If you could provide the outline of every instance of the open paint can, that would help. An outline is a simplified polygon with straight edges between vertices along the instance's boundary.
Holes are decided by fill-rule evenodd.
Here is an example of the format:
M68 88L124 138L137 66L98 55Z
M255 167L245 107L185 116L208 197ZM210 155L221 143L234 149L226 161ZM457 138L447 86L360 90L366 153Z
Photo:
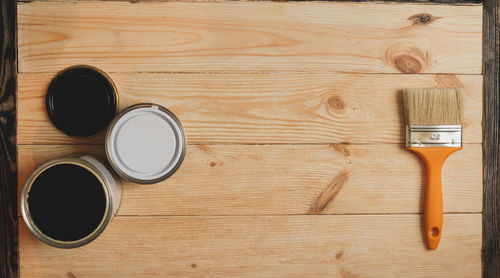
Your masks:
M100 235L118 210L121 200L122 187L119 181L98 158L90 155L74 155L54 159L44 162L34 170L25 183L20 198L21 211L25 222L30 231L43 242L56 247L65 248L74 248L87 244Z
M126 108L112 121L107 131L105 144L107 157L114 170L122 177L136 183L147 184L157 183L170 177L182 164L186 151L186 137L181 122L170 110L157 104L147 103L141 103Z
M86 65L77 65L65 69L58 73L49 85L46 97L46 107L49 118L56 128L69 136L84 137L94 136L104 131L117 113L118 109L118 95L116 87L108 75L98 68Z

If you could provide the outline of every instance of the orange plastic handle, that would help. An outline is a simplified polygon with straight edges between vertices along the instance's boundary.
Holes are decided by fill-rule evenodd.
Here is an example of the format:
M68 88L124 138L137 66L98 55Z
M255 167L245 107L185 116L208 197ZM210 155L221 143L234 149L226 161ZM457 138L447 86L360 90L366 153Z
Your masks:
M450 154L463 148L459 147L407 147L407 149L417 154L424 162L426 169L426 182L424 206L424 227L425 235L429 248L433 250L437 248L441 238L443 218L443 205L441 179L441 170L444 163Z

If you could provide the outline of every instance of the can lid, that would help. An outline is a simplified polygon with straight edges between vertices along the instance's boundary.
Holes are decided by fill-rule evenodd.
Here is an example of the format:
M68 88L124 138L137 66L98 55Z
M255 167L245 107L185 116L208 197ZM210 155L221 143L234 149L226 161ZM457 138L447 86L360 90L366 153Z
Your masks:
M50 119L55 126L64 133L70 136L93 136L105 130L117 112L118 104L118 99L115 86L111 80L105 73L98 69L90 66L82 65L67 68L57 74L50 84L46 96L46 108Z
M144 103L131 106L122 111L112 122L106 136L106 153L111 164L117 173L125 178L138 183L148 184L158 182L167 178L177 170L184 159L186 146L186 140L183 128L179 120L171 111L157 104Z

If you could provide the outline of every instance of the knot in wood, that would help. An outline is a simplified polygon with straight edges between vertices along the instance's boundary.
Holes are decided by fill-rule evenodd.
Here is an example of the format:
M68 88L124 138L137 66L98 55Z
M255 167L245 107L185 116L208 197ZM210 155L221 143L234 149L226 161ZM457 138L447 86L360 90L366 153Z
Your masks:
M219 160L215 159L217 160L212 160L209 162L209 166L213 168L222 166L225 163L221 160Z
M390 64L400 72L408 74L413 74L423 72L429 60L431 59L428 53L425 53L415 46L409 43L399 43L394 45L386 50L386 62Z
M330 96L327 100L328 105L332 108L336 110L343 110L346 106L346 105L342 99L338 96L337 96L333 95L335 96Z
M397 69L403 73L413 74L414 73L418 73L422 70L422 66L420 62L415 58L409 55L401 55L394 58L394 64Z
M418 13L420 14L415 14L407 19L413 22L413 25L424 25L429 24L442 17L435 17L430 14L426 13Z

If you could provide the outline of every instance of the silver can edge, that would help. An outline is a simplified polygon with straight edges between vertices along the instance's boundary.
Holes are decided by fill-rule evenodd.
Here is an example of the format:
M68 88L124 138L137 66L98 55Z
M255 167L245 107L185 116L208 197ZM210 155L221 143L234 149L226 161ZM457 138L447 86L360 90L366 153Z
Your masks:
M153 103L140 103L129 106L123 110L113 119L109 125L106 133L105 144L105 150L107 158L114 171L120 176L125 179L139 184L154 184L165 180L174 174L180 167L184 159L186 154L187 144L187 140L184 128L178 117L172 112L168 109L161 105ZM159 110L165 113L173 119L176 124L179 128L183 141L181 148L181 153L179 159L176 164L169 172L162 176L158 178L150 180L145 180L137 179L128 175L121 170L116 164L113 160L110 146L112 138L111 137L111 133L116 124L121 117L127 113L135 109L145 107L145 108L154 106L157 106Z
M60 248L66 248L66 249L79 247L88 244L97 238L104 230L114 216L113 211L117 211L121 202L121 183L116 177L111 180L101 173L102 168L95 165L87 160L82 159L82 155L74 154L45 161L33 170L23 186L20 198L20 207L22 216L24 221L31 233L43 242L49 245ZM73 164L84 168L91 172L99 181L103 185L106 201L105 215L95 230L84 238L74 241L62 241L50 238L41 232L37 227L31 218L27 201L28 194L35 179L44 171L51 167L60 164ZM109 174L113 174L96 158L97 163L101 164ZM117 200L115 195L119 192L119 197ZM119 187L119 191L116 190Z

